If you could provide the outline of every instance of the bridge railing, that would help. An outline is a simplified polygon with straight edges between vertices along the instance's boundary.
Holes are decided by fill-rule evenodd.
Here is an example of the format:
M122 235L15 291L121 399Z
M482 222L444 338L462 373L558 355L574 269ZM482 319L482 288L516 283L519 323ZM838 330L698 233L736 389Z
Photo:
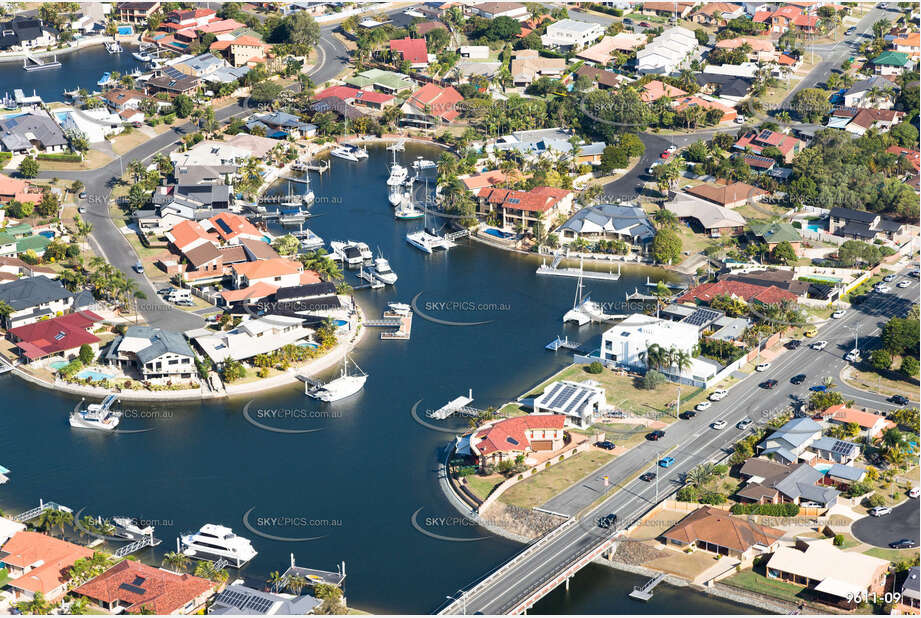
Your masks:
M455 600L440 610L438 615L453 614L459 614L464 606L463 599L471 597L490 585L493 580L503 575L527 559L545 544L550 543L572 527L576 522L575 518L570 518L559 526L528 546L511 559L461 595L460 600Z

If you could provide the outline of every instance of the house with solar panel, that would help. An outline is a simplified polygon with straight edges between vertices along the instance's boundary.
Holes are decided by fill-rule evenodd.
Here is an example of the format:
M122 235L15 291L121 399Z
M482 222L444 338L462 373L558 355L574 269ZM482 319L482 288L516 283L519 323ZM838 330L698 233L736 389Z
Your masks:
M557 414L565 416L567 422L580 428L587 428L595 423L600 413L607 407L605 390L599 383L593 380L587 380L580 382L561 380L552 383L546 387L543 393L534 399L533 406L534 414Z
M284 615L288 616L312 614L323 602L311 595L302 595L278 594L259 590L240 584L235 583L228 586L216 596L208 611L208 615L246 615L253 616Z

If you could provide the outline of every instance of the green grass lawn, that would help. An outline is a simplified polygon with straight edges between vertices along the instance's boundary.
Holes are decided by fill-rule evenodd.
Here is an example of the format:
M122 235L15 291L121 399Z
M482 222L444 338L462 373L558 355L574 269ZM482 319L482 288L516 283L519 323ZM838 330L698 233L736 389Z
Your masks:
M572 485L612 459L613 455L607 452L589 451L574 455L569 459L531 476L508 489L499 499L504 503L527 508L538 506Z
M3 568L5 569L0 569L0 590L6 585L10 578L7 569Z
M878 548L873 548L863 552L864 554L894 562L908 560L913 558L917 560L919 553L919 549L902 550Z
M470 490L483 501L492 491L495 487L506 480L504 476L499 475L482 476L475 474L465 477Z
M773 597L797 603L803 600L801 593L806 587L770 578L759 574L750 569L746 569L723 580L725 583Z

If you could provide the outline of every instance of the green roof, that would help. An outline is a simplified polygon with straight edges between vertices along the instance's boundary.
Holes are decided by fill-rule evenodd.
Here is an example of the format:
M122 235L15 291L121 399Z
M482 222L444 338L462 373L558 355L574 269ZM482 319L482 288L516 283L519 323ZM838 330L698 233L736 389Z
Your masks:
M51 241L51 240L44 236L38 235L34 235L19 239L16 243L17 252L25 252L31 249L37 253L43 253Z
M8 234L17 237L26 236L32 234L32 228L29 224L23 223L12 225L10 225L0 229L0 232Z
M802 238L798 230L789 223L752 223L750 227L753 234L761 238L766 242L771 243L792 242L800 242Z
M403 74L391 71L387 71L378 69L370 69L360 73L357 75L346 80L346 84L353 87L363 88L369 85L381 85L391 90L400 91L414 88L414 83Z
M909 55L906 53L889 50L884 52L870 61L875 65L893 66L902 67L908 64L909 60Z
M0 231L0 246L2 246L16 243L16 239L11 235Z

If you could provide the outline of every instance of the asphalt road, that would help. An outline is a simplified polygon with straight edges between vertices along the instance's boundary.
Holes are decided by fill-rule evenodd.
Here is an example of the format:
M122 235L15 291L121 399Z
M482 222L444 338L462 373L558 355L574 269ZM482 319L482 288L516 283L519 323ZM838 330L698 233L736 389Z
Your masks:
M41 177L71 180L78 179L84 183L87 197L80 205L87 208L83 218L94 226L89 240L95 252L135 281L146 298L138 302L141 313L149 325L178 331L183 331L200 327L204 324L203 318L195 313L183 311L161 300L147 277L137 273L132 268L138 260L137 254L110 216L109 209L110 194L125 167L132 159L147 163L156 153L172 151L184 134L197 130L193 123L186 123L151 139L102 168L84 172L42 172ZM344 69L348 61L347 49L331 34L335 26L323 27L320 42L318 64L308 74L317 84L332 79ZM215 112L218 122L227 123L234 117L254 111L245 107L245 101L239 101Z
M787 350L774 360L767 371L754 373L733 386L725 398L691 420L678 420L666 430L666 436L659 441L642 443L544 504L542 509L569 516L583 513L578 523L528 560L514 566L479 591L466 597L467 612L493 614L508 611L579 555L599 542L606 533L596 526L597 519L608 513L617 513L620 527L629 525L659 501L679 488L686 473L701 463L721 459L739 439L788 407L796 397L806 397L808 388L828 376L836 379L844 365L843 354L853 346L853 329L858 326L869 333L880 327L887 317L905 314L918 297L918 280L910 279L912 286L885 294L874 294L839 320L831 320L819 330L819 338L829 341L828 347L820 352L803 346L793 351ZM861 392L867 406L881 410L893 408L881 397ZM638 475L648 470L657 470L657 481L639 481ZM676 462L666 469L655 464L666 452ZM741 430L734 425L746 416L756 421L749 429ZM808 374L807 380L799 386L790 385L789 379L800 373ZM726 420L729 426L722 431L711 429L710 424L719 419ZM762 389L759 384L770 377L779 381L774 389ZM587 508L605 496L610 496L593 509ZM605 487L604 476L610 481Z
M908 499L906 502L893 509L891 514L880 517L874 517L868 516L858 520L854 523L851 529L852 534L861 541L880 547L888 548L889 543L903 539L910 539L919 544L919 526L921 522L919 518L919 499Z

